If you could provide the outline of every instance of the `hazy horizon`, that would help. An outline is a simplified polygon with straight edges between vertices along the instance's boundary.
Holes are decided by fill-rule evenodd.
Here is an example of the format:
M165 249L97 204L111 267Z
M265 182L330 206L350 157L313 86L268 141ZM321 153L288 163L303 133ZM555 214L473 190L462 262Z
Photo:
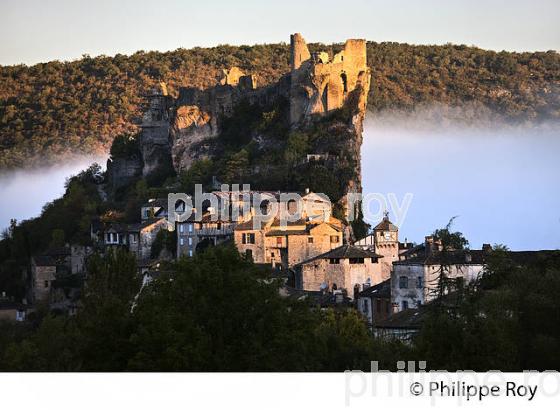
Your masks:
M419 243L436 229L445 227L450 218L457 216L452 228L464 233L474 249L480 249L483 243L503 244L514 250L560 249L560 192L556 189L560 166L556 156L560 150L560 123L545 123L528 126L509 124L482 113L480 122L465 123L460 108L438 106L405 114L397 112L386 112L379 115L366 117L362 150L362 176L364 193L373 192L384 194L395 193L400 203L406 193L413 193L413 198L406 217L400 228L399 240Z
M560 3L552 0L539 0L531 2L494 0L462 2L449 2L442 0L429 0L418 2L402 0L389 4L381 1L349 0L343 4L329 0L321 2L320 6L294 0L286 0L281 6L252 0L234 2L214 1L194 4L177 0L166 0L155 3L144 0L113 2L109 1L59 0L53 2L4 0L0 8L0 34L4 40L0 43L0 65L33 64L55 60L72 61L86 54L91 56L123 54L130 55L140 50L165 52L179 48L210 47L222 44L243 45L289 42L289 34L300 31L308 42L335 43L350 38L362 38L378 42L390 41L413 44L464 44L497 51L537 51L560 50L560 25L556 23L560 12Z

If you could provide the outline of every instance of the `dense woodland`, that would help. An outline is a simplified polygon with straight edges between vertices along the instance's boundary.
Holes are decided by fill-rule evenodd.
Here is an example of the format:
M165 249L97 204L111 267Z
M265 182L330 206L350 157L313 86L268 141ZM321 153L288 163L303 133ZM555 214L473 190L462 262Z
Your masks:
M134 130L142 96L156 81L165 80L174 95L181 86L207 87L214 84L221 69L237 65L247 72L257 73L259 85L276 80L288 70L289 45L283 44L237 47L226 45L210 48L179 49L171 52L138 52L130 56L125 55L89 57L70 62L53 61L28 67L23 65L0 67L0 169L34 166L75 155L107 152L115 136ZM518 122L560 119L560 55L555 52L518 53L496 52L461 45L415 46L406 44L368 42L368 63L372 70L372 85L369 98L369 108L373 111L388 109L410 109L424 104L441 103L449 105L472 104L490 109L506 119ZM340 44L328 46L312 44L311 50L328 49L332 52L341 48Z
M560 308L556 302L560 286L560 257L558 253L543 256L526 264L514 263L505 249L496 249L484 274L478 281L455 290L458 302L451 306L436 303L428 306L424 325L413 345L375 338L369 333L364 320L355 309L342 307L323 309L309 301L282 298L278 292L279 282L270 279L252 262L241 257L233 245L208 248L195 256L162 266L160 276L140 291L141 278L137 274L134 256L124 251L90 258L86 285L78 316L53 315L40 308L30 321L23 324L0 321L0 371L320 371L369 370L372 360L378 361L381 369L395 370L398 360L426 360L428 369L488 371L498 369L505 371L560 369Z

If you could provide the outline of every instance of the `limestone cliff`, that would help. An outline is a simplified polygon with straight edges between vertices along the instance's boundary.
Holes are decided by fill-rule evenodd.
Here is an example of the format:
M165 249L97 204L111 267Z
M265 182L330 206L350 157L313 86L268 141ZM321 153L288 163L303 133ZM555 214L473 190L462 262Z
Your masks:
M365 114L370 83L370 72L366 62L366 40L347 40L342 50L332 55L326 52L310 52L301 34L293 34L291 38L290 71L280 78L278 82L262 87L257 87L257 78L235 67L223 71L215 86L206 89L192 88L180 88L178 98L171 98L163 84L147 96L147 104L141 126L140 143L143 176L149 176L163 166L172 164L176 172L186 170L197 160L208 157L218 157L224 153L224 141L220 138L228 121L247 121L236 117L236 112L244 103L267 118L267 125L248 129L242 137L248 139L254 152L279 150L295 135L305 135L307 152L297 153L302 157L290 160L289 166L296 167L307 162L309 158L330 158L327 169L345 170L335 174L343 186L342 196L351 191L361 191L360 160L360 149L362 141L362 125ZM253 183L256 174L282 172L288 159L284 156L252 166L245 182ZM285 127L275 127L276 136L266 130L273 122L282 123ZM286 115L279 114L278 107L287 105ZM284 129L283 135L278 136L279 129ZM283 189L278 185L270 189Z

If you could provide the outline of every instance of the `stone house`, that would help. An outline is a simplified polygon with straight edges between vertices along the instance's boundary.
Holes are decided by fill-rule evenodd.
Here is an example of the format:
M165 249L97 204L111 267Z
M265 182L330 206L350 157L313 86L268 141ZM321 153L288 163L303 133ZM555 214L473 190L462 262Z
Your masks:
M136 255L137 260L146 260L151 258L151 248L160 230L167 230L167 223L166 219L149 219L137 224L131 224L127 226L127 243L129 251Z
M320 234L321 230L331 231L336 246L342 242L338 231L341 227L341 222L330 217L331 203L325 196L308 191L300 194L300 199L296 200L279 192L263 191L212 191L213 198L203 202L204 213L200 221L194 213L186 221L177 223L177 256L192 256L197 250L209 245L216 245L233 238L241 253L250 255L256 263L263 263L284 266L325 251L333 247L324 245L325 239ZM304 218L296 222L288 222L286 228L292 234L296 231L303 235L313 229L314 239L309 240L302 238L287 238L284 231L279 236L281 216L294 215L299 211ZM318 227L323 220L329 221L335 228ZM257 226L253 226L257 213L269 222L256 222ZM289 241L292 251L288 252ZM296 255L299 250L302 254Z
M279 219L254 227L252 220L236 226L234 234L235 243L240 253L250 256L257 263L279 265L285 268L292 266L304 260L321 254L339 246L343 239L343 230L341 221L331 217L326 223L320 218L304 218L294 222L286 222L284 227Z
M127 224L116 222L96 224L92 224L92 240L97 246L103 250L115 249L120 247L128 250L134 254L139 261L150 258L151 254L151 249L159 231L168 229L167 220L164 218L152 218L150 219L144 219L141 223L131 224Z
M31 263L31 271L32 275L31 290L32 296L34 301L48 301L51 291L53 283L56 279L57 267L57 262L54 257L47 255L32 256Z
M26 304L22 303L15 302L4 297L0 297L0 321L4 320L21 322L26 320L27 313L31 310L30 306Z
M426 237L425 245L414 248L413 252L404 255L404 259L393 263L393 272L391 276L391 299L394 313L411 308L416 308L436 298L435 291L443 271L447 278L463 280L469 282L475 279L483 272L485 257L490 248L488 244L484 246L482 250L448 250L444 252L440 245L434 242L433 237Z
M235 223L228 219L224 220L216 213L212 211L204 214L201 219L197 221L194 214L189 217L187 221L176 223L177 237L177 257L186 256L192 257L197 252L209 246L215 246L233 238Z
M364 286L363 290L357 294L357 309L366 319L370 330L376 322L377 323L387 319L392 314L391 299L391 280L388 279L373 286Z
M92 248L75 244L66 246L59 248L51 249L42 255L37 255L31 258L31 294L33 301L50 301L51 297L56 290L56 281L63 279L80 276L85 273L87 257L91 254Z
M403 343L410 344L415 336L417 335L425 319L426 310L422 308L420 309L409 309L395 313L383 320L374 323L373 330L375 337L390 340L396 339L402 341Z
M381 282L381 267L379 263L380 256L370 251L352 245L346 244L296 264L293 268L296 288L311 291L327 290L329 291L345 289L348 295L356 296L359 291L370 284L377 284Z

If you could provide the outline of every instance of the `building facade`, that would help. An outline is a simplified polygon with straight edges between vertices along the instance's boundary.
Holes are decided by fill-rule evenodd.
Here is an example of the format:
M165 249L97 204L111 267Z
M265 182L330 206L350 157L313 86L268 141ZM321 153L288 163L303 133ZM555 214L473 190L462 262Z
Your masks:
M381 282L381 268L379 262L380 255L364 249L346 244L296 264L293 268L296 288L308 291L323 291L346 290L347 294L352 298L365 287Z
M485 257L489 249L477 250L448 250L444 252L438 244L431 237L427 237L424 246L417 248L414 253L404 259L393 264L393 272L391 276L391 299L394 312L418 307L427 303L437 297L436 290L443 273L445 278L453 280L463 280L466 284L477 278L483 272Z

